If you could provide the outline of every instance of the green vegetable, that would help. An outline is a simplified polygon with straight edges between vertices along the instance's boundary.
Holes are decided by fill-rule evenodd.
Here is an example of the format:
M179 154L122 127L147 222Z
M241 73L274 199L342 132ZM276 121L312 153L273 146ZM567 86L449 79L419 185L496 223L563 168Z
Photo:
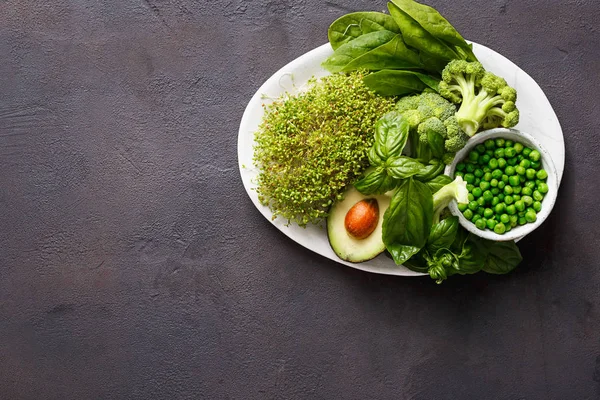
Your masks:
M330 72L334 73L343 71L345 66L352 61L368 52L381 46L392 40L397 35L394 33L386 30L382 30L365 34L351 41L344 44L335 51L333 55L328 58L322 65L326 69Z
M384 96L389 96L404 95L423 91L428 88L437 89L439 81L429 76L415 71L397 70L384 70L367 75L364 79L365 85L372 90Z
M489 244L487 257L482 269L484 271L491 274L505 274L510 272L519 265L522 260L522 257L518 248L514 241L496 242L486 241L486 244Z
M508 127L516 126L519 119L519 112L515 106L517 91L508 85L505 80L485 70L479 62L469 62L462 60L452 60L444 69L442 73L442 80L439 85L440 94L444 97L460 106L456 114L456 118L463 131L471 137L481 128L488 129L501 126ZM500 144L496 140L496 146L501 147L504 143Z
M411 178L404 180L394 194L389 207L384 214L382 237L387 249L392 256L396 264L400 265L417 253L425 244L431 230L433 215L433 197L428 187L424 184Z
M365 34L378 31L389 31L395 33L400 33L399 29L392 17L386 14L378 12L354 12L343 16L334 21L330 26L328 32L328 38L331 45L334 50L347 43Z
M424 183L429 187L430 191L431 189L432 194L434 194L446 185L452 182L452 178L446 175L440 175Z
M319 80L311 80L306 91L294 96L287 95L266 106L264 118L255 136L254 163L260 170L257 180L257 191L260 202L270 207L274 218L280 217L303 226L319 222L328 215L329 208L334 201L340 198L347 185L355 181L368 166L367 152L373 144L375 121L393 107L394 100L376 95L363 84L364 72L355 72L347 75L335 74Z
M438 223L439 221L441 212L449 205L452 200L455 200L459 203L466 203L467 201L468 191L466 187L466 182L458 176L454 181L444 186L433 195L433 207L434 211L433 218L433 223Z

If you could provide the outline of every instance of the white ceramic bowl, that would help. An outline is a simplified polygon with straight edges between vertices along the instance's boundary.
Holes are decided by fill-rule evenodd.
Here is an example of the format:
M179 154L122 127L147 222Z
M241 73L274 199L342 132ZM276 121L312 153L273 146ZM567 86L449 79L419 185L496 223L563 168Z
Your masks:
M542 201L542 207L541 211L537 213L537 221L512 228L510 231L500 235L489 229L481 230L476 228L475 224L465 218L462 213L458 209L457 204L454 200L449 207L453 215L458 216L460 224L470 232L478 236L489 240L498 241L507 241L521 238L530 233L539 227L549 215L555 203L558 190L558 175L554 164L550 155L532 135L514 129L498 128L478 133L472 138L468 142L464 148L458 152L452 164L446 167L445 173L453 178L456 165L467 157L469 152L476 146L489 139L501 138L513 140L533 149L537 149L541 155L542 168L545 169L548 175L547 179L548 191Z

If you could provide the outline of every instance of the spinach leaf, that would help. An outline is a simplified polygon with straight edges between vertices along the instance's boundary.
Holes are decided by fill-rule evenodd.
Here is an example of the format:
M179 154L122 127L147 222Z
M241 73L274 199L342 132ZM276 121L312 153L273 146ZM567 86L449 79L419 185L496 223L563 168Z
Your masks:
M334 50L347 43L365 34L378 31L385 30L397 33L401 32L392 17L386 14L377 12L356 12L344 15L333 22L328 29L328 38L331 45Z
M395 188L399 184L399 180L389 176L387 172L383 166L381 166L368 173L354 184L355 188L364 195L379 194L385 193Z
M433 214L433 196L426 185L410 178L404 180L394 194L389 207L384 214L382 238L386 247L398 265L402 264L415 254L419 252L425 244L431 229Z
M340 71L348 72L360 69L366 69L372 71L376 71L386 69L417 69L424 68L420 60L419 53L407 47L400 34L396 34L390 41L353 59L344 66Z
M389 175L397 179L403 179L408 178L417 174L421 172L425 169L424 165L418 161L412 158L404 156L398 156L400 157L392 158L388 159L386 163L387 171Z
M458 47L458 52L461 53L461 57L470 61L475 61L477 60L472 51L470 46L455 28L435 9L427 5L418 3L412 0L391 0L394 4L408 14L426 30L435 37L444 41L450 44Z
M389 31L383 30L365 34L341 46L328 58L322 63L323 68L332 73L341 72L347 64L356 58L388 42L394 38L396 34Z
M427 242L427 250L432 254L436 254L439 249L449 249L456 237L459 226L458 217L452 216L441 221L432 227Z
M380 160L384 161L391 157L397 157L401 155L407 141L410 127L409 123L402 116L398 111L390 111L380 118L375 125L375 137L374 150L377 156Z
M493 274L505 274L510 272L519 265L522 260L522 256L518 247L514 241L500 242L487 241L486 245L489 246L489 253L482 268L485 272Z
M451 183L453 179L446 175L440 175L426 182L424 182L429 188L431 190L432 194L434 194L440 189L447 184Z
M431 88L437 91L438 89L439 80L425 74L414 71L402 70L390 70L386 69L367 75L363 80L366 86L372 90L384 96L389 96L404 95L412 93L419 93L427 88Z
M429 54L443 60L450 60L460 58L458 54L450 47L430 33L408 14L393 3L388 3L388 8L391 14L401 31L406 44L415 48L422 52Z

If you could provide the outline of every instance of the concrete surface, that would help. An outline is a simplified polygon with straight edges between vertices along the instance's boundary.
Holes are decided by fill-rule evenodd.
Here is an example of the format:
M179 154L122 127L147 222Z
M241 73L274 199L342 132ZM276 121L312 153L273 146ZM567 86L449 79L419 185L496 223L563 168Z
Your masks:
M385 1L254 0L0 1L0 339L0 399L521 399L600 399L600 233L597 176L599 167L600 9L596 0L510 0L429 0L465 35L506 55L534 77L545 90L564 128L567 154L566 169L556 209L541 231L521 242L525 260L516 273L499 277L481 275L451 280L439 287L426 278L393 278L362 273L323 259L284 237L254 209L239 180L236 158L237 128L246 102L268 76L292 59L325 42L328 23L348 11L385 8Z

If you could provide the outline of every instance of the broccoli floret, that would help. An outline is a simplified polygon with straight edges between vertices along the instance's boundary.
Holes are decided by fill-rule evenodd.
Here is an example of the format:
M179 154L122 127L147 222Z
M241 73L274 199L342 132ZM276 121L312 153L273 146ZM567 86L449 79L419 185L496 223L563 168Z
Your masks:
M444 69L442 73L442 80L439 85L440 95L460 106L455 115L459 125L465 133L471 137L481 128L488 129L502 126L507 127L515 126L519 120L519 112L515 105L517 94L515 89L507 85L505 80L485 70L480 62L469 62L462 60L452 60Z
M467 183L459 176L457 176L454 181L444 186L433 195L433 207L434 211L433 218L433 225L437 224L440 220L441 212L449 205L452 200L456 200L460 204L468 203L468 194Z
M432 92L424 92L419 95L407 96L399 100L396 105L396 109L408 122L410 126L410 147L412 156L424 162L428 162L434 157L442 159L446 163L450 163L454 157L454 153L461 149L466 143L469 138L462 130L455 117L456 106L436 93ZM443 148L430 145L428 134L439 135L443 140Z

